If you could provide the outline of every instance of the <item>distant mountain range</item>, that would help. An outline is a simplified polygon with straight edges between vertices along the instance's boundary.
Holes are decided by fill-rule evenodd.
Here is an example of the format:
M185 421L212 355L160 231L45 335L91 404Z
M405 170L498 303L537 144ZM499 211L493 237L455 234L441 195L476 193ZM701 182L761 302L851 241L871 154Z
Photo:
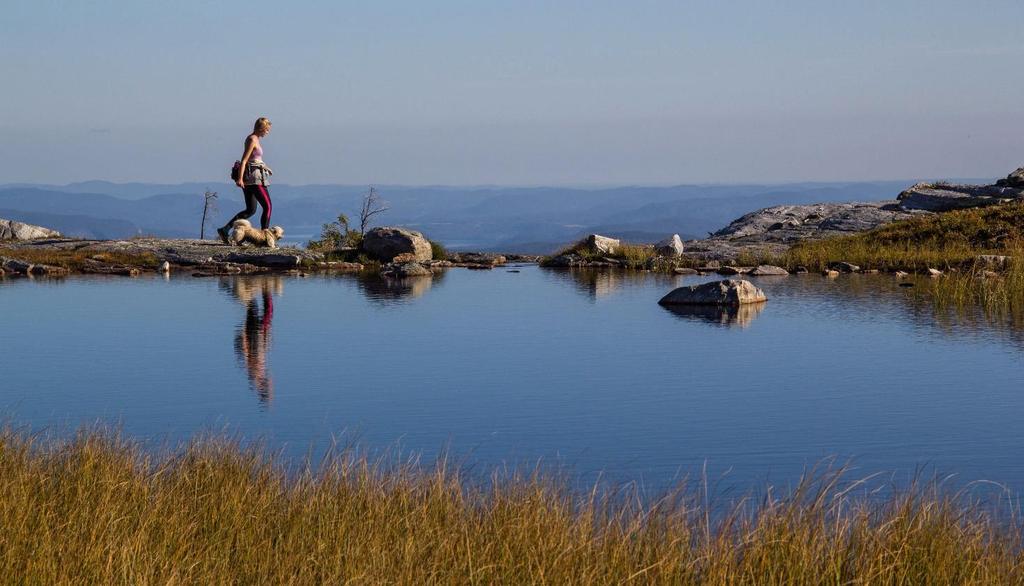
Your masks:
M765 185L684 185L664 187L621 187L597 189L550 187L505 187L377 186L377 191L391 209L378 217L378 223L411 226L453 249L534 253L545 253L593 231L635 242L653 242L675 232L688 239L708 234L751 210L774 205L825 202L872 201L891 199L917 180L894 181ZM198 237L205 189L220 193L215 223L221 223L243 207L239 190L231 184L193 183L170 185L92 181L61 186L16 184L0 185L0 217L51 227L66 234L96 238L118 238L141 234L175 237ZM300 243L319 233L319 226L342 213L356 217L366 186L328 185L273 185L274 223L285 227L288 241Z

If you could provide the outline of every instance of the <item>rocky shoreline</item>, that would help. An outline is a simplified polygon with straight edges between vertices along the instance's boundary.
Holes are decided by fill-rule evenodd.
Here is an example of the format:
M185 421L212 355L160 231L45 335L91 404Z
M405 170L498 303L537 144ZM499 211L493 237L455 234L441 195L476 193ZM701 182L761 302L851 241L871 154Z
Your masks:
M196 276L241 274L323 272L340 273L365 271L371 268L362 263L333 260L331 254L290 247L277 248L237 247L210 240L139 238L124 240L95 240L55 237L44 237L24 240L6 240L0 244L0 274L60 276L70 274L99 274L133 276L145 272L187 271ZM418 260L400 255L379 266L385 276L404 277L428 274L432 271L453 267L488 269L514 262L536 262L539 257L532 256L479 253L454 253L444 260Z
M46 228L0 219L0 274L29 275L60 275L72 273L134 275L147 271L190 270L195 276L273 272L358 272L371 269L390 279L423 276L451 267L490 269L510 262L525 263L539 262L549 267L615 267L683 272L718 272L726 275L749 274L788 274L783 268L767 266L740 266L742 259L780 256L796 243L859 233L907 219L956 210L1024 201L1024 167L992 185L960 185L944 183L919 183L902 192L894 201L773 206L748 213L704 239L683 241L675 234L654 245L630 245L594 233L556 256L543 259L539 256L465 252L449 253L446 258L432 258L430 242L421 234L404 228L382 227L367 232L364 250L344 249L322 251L297 248L275 249L231 246L209 240L138 238L123 240L94 240L67 238ZM364 252L370 253L370 265L355 260L365 260ZM833 270L844 272L840 262Z
M683 267L697 267L716 271L722 266L739 264L742 258L776 257L783 254L797 243L857 234L896 222L950 211L1004 204L1024 201L1024 167L991 185L963 185L944 183L918 183L899 194L896 199L888 201L774 206L750 212L703 239L687 240L678 248L665 246L675 235L656 245L649 245L643 268L650 270ZM554 267L590 267L631 266L637 264L613 253L622 244L617 240L592 234L566 250L545 260L544 265Z

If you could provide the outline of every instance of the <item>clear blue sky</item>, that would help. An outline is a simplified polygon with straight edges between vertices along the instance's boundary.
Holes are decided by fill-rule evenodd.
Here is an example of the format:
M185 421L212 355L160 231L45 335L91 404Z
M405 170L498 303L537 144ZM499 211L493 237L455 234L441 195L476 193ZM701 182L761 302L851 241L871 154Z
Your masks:
M0 21L0 182L137 181L181 181L223 179L255 117L266 114L275 124L266 142L267 160L286 183L594 184L832 180L1003 175L1024 162L1024 39L1017 39L1024 3L1017 1L643 1L487 1L265 2L4 0Z

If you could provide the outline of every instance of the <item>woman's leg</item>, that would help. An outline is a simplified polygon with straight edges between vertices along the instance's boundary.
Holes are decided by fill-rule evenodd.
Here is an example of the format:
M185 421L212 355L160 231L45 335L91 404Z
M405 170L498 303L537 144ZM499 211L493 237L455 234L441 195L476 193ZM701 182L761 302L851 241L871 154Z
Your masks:
M247 219L251 217L255 214L257 208L258 190L259 186L246 185L243 191L246 208L238 213L227 222L224 228L229 228L237 219Z
M247 219L256 213L256 193L255 186L246 186L243 190L243 194L246 208L235 215L222 227L217 229L217 232L223 242L228 244L229 236L229 231L233 223L239 219Z
M264 186L258 184L256 187L255 197L263 209L261 216L261 229L267 230L270 226L270 220L272 212L272 203L270 198L268 189Z

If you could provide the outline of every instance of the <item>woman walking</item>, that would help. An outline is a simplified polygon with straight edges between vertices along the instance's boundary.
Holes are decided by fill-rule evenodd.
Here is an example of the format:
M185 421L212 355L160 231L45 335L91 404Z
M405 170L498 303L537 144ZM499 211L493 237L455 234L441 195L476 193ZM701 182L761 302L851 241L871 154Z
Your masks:
M266 117L260 117L255 122L253 132L246 137L243 154L235 182L243 191L246 208L238 213L224 226L216 230L224 243L228 243L228 235L232 224L237 220L250 218L255 214L258 203L262 210L260 221L262 230L269 228L272 209L272 205L267 187L270 181L269 177L273 173L263 162L263 151L260 140L271 131L271 123Z

